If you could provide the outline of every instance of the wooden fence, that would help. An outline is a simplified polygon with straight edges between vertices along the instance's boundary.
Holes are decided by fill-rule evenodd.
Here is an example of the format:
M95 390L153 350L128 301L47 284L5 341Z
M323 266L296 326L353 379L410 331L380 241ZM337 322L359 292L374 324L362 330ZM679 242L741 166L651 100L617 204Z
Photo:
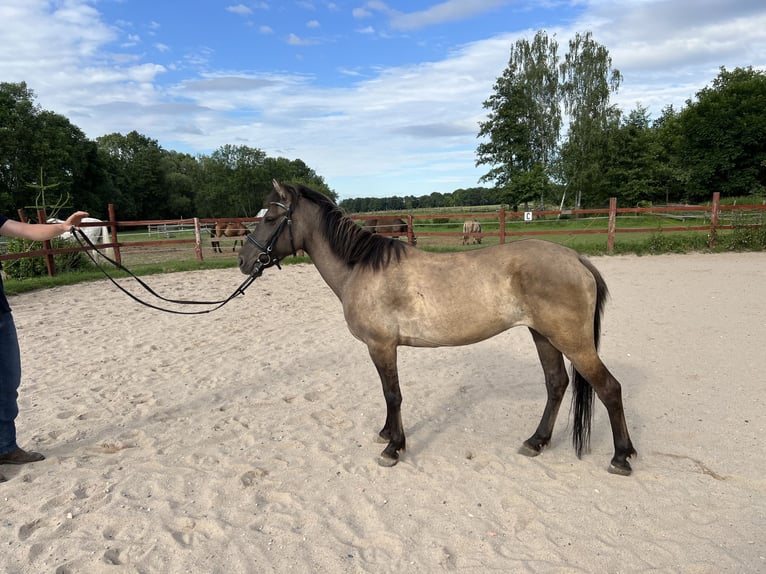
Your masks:
M760 217L760 226L766 213L766 205L721 205L719 193L714 193L710 206L670 206L643 208L636 207L618 208L615 198L611 198L609 208L554 211L512 212L501 208L492 212L460 213L374 215L379 218L398 217L407 222L407 240L411 243L422 237L442 237L463 238L462 223L467 219L482 221L498 231L482 231L480 237L496 237L499 243L504 243L510 238L523 236L605 234L609 253L613 252L616 234L621 233L664 233L698 231L707 232L709 246L714 246L719 230L733 229L736 225L720 223L721 216L727 212L756 212ZM204 258L203 245L210 245L209 229L215 225L216 219L190 218L186 219L139 221L121 221L117 219L113 205L109 204L109 220L99 223L83 224L83 227L106 225L110 231L110 242L98 246L113 249L116 262L122 262L121 249L177 245L187 245L194 250L196 259L201 262ZM607 218L607 228L595 228L551 230L518 229L518 223L536 221L545 218L552 220L563 217L575 218ZM700 225L667 226L644 228L617 225L618 217L642 214L670 217L680 220L694 217L703 221ZM0 262L31 257L44 257L49 275L55 275L54 254L82 251L80 246L54 249L49 241L44 241L40 249L19 253L0 253ZM120 242L119 235L139 228L147 230L147 240ZM449 221L458 227L455 231L429 231L428 220ZM261 218L225 218L225 222L241 222L251 226L258 222ZM352 215L360 224L372 215ZM38 221L45 221L45 213L38 212ZM382 235L403 236L401 232L389 232ZM193 231L192 237L174 237L175 233L189 235Z

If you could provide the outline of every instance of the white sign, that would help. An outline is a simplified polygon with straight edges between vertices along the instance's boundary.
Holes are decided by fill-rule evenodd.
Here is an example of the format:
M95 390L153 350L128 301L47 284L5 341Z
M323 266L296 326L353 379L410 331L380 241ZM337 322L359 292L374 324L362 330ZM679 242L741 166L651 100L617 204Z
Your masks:
M532 212L526 211L528 212L524 212L524 220L525 222L529 222L533 220L533 212Z

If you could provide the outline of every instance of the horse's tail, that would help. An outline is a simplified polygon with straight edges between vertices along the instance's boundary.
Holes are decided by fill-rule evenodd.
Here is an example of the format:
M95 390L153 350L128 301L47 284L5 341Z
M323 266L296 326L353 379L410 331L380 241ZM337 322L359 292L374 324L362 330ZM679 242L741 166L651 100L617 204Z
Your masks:
M572 440L578 458L589 449L591 429L592 409L594 398L593 386L572 366L573 393L572 402L572 408L574 412L573 433ZM599 346L601 329L601 322L604 306L609 295L607 286L602 276L590 261L580 255L580 261L589 271L593 275L596 285L596 301L593 320L594 342L597 351Z

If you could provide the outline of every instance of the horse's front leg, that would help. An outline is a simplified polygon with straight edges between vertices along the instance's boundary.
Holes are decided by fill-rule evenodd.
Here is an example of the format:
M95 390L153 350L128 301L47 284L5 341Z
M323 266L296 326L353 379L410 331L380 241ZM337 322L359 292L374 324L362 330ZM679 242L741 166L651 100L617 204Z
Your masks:
M378 344L368 343L368 350L380 377L387 410L386 420L383 428L379 433L380 438L388 443L378 459L379 464L383 466L393 466L399 461L399 451L405 449L405 436L402 423L401 412L402 395L400 390L397 365L397 348L395 344Z
M547 393L547 402L540 422L534 434L524 442L519 452L527 456L537 456L550 442L556 418L569 381L563 358L562 353L551 344L549 340L530 327L544 373Z

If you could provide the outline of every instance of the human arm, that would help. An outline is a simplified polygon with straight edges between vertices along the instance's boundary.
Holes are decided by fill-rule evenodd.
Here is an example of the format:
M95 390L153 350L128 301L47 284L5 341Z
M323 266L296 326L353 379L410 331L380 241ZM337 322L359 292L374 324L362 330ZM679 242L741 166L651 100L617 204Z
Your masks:
M82 211L77 211L68 217L67 220L61 223L41 224L35 224L25 223L9 219L0 228L0 235L3 235L37 241L49 240L69 231L72 226L79 228L81 222L83 217L87 217L89 213Z

